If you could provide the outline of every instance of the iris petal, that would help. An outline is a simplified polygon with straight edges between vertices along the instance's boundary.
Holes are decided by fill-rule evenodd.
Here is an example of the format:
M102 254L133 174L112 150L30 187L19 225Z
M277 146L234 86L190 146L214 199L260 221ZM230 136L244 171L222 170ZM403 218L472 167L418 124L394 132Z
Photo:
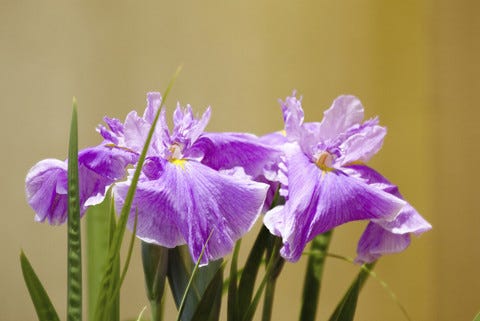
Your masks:
M172 247L186 243L188 244L193 260L197 260L210 234L213 233L206 247L205 255L202 259L202 264L222 257L231 251L235 242L251 228L261 211L268 186L264 184L223 174L194 161L184 161L181 165L166 162L163 167L163 171L157 180L151 181L143 177L138 186L128 226L133 226L133 217L134 209L138 210L137 236L146 241L154 243L167 247ZM115 194L117 205L122 205L129 183L118 183L115 188Z
M360 126L352 128L347 135L347 137L340 147L343 151L343 155L337 162L343 165L353 162L366 162L381 149L386 132L386 128L377 125L378 121L374 119L364 123Z
M50 224L54 225L63 223L66 219L67 207L67 163L56 159L46 159L39 162L31 168L26 177L26 195L28 203L36 213L35 220L41 222L48 220Z
M215 170L226 169L238 166L243 167L246 173L252 177L256 177L261 174L267 165L274 162L276 157L280 156L280 151L272 146L262 143L258 137L254 135L241 133L204 133L196 142L191 151L191 153L203 155L201 162L205 165L210 167Z
M339 135L346 132L350 127L361 122L364 116L364 109L360 101L356 97L347 95L337 97L330 108L324 112L324 117L319 127L318 137L323 140L327 140L335 138Z
M95 146L80 151L78 161L80 208L80 213L84 214L88 206L94 205L103 201L106 192L113 182L125 176L125 166L136 162L136 154L121 149L104 146ZM26 179L26 187L27 201L36 213L35 220L42 222L46 220L51 224L63 224L67 218L68 187L67 176L67 162L54 159L46 159L36 164L28 173Z
M270 217L273 213L267 213L264 223L273 232L278 229L283 237L284 247L281 254L290 261L298 260L306 244L316 236L346 222L358 220L377 220L382 219L393 220L406 203L402 200L383 191L370 186L356 178L350 177L338 170L326 171L321 170L304 155L298 145L291 144L287 154L288 178L288 196L285 206L275 215L282 215L283 219L274 219ZM283 222L277 226L278 222Z
M385 254L397 253L406 249L410 243L410 238L409 234L395 234L387 231L377 224L370 222L359 241L357 249L357 257L355 261L360 264L373 262Z

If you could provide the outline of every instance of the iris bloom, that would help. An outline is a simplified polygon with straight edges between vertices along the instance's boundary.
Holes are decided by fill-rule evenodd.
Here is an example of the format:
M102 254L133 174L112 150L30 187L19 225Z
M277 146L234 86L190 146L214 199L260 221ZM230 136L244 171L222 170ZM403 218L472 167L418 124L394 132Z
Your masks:
M231 251L235 242L251 228L262 210L268 186L262 183L255 182L250 178L257 176L278 151L271 147L261 144L257 137L248 134L230 133L204 133L204 129L209 120L210 111L209 107L200 118L195 118L190 106L183 108L178 105L173 115L174 129L170 132L167 125L164 108L161 113L138 184L128 224L132 228L135 212L138 216L137 236L144 241L170 248L187 243L194 261L199 258L203 246L207 243L202 265L222 257ZM134 152L139 153L146 139L148 131L161 102L160 93L149 93L147 97L147 107L142 118L135 112L130 113L123 124L119 120L106 118L107 128L100 125L99 130L109 144ZM133 174L132 169L127 180L116 184L113 190L117 208L122 208Z
M251 228L263 207L268 185L253 181L252 177L259 176L279 151L260 142L256 136L242 133L203 133L211 115L209 107L200 119L195 117L190 106L184 109L178 106L174 113L174 127L171 133L168 128L165 116L165 109L161 111L159 122L154 133L138 185L129 219L129 226L133 227L134 213L138 213L137 236L145 241L167 247L188 244L194 261L198 259L203 246L207 244L202 263L219 258L231 251L233 244ZM125 122L112 118L104 117L107 126L100 125L97 129L105 140L99 146L83 149L79 154L79 180L81 215L85 213L88 206L100 203L105 198L105 192L112 186L117 209L121 208L131 181L132 168L126 180L127 167L136 164L161 101L160 93L148 93L147 98L147 108L141 118L134 110L127 115ZM42 222L46 220L52 224L61 224L67 219L67 161L47 159L35 165L28 174L26 180L27 200L36 213L35 219Z
M101 145L87 148L79 152L78 159L80 210L82 216L88 207L102 202L109 187L116 181L125 176L125 169L128 164L133 164L136 160L136 155L128 151L111 146ZM31 168L26 178L26 194L28 203L36 213L35 220L41 222L47 220L50 224L55 225L64 223L67 217L68 197L67 160L63 161L56 159L46 159L39 162Z
M346 222L360 220L367 220L371 221L359 244L359 262L366 262L374 260L384 253L405 249L409 232L420 233L431 227L413 208L401 198L396 187L364 164L381 148L386 129L378 125L378 119L374 118L361 123L363 119L363 107L358 99L352 96L339 96L324 114L324 119L319 123L303 123L304 116L300 101L294 95L281 102L285 126L285 135L282 139L278 133L264 139L282 143L283 155L278 167L277 179L281 184L280 192L285 198L285 205L274 208L265 215L264 223L274 235L281 237L283 241L281 255L289 261L298 261L307 243L316 236Z

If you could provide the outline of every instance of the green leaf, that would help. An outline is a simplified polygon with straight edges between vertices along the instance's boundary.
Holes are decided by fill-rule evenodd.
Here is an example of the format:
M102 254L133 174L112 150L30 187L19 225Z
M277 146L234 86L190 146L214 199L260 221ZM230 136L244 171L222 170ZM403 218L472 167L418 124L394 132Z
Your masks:
M147 307L145 306L140 313L136 321L141 321L143 316L143 314L145 311Z
M281 238L271 235L269 237L270 240L267 249L267 255L270 259L269 260L274 262L273 270L271 274L268 278L266 283L263 308L262 315L262 321L270 321L272 313L275 289L276 285L276 281L283 267L285 261L280 256L279 250L282 245L282 241Z
M232 257L229 280L228 295L227 320L230 321L238 321L241 310L239 310L237 293L238 291L237 277L238 275L237 265L239 252L241 243L241 239L236 243Z
M115 219L110 212L110 207L111 203L109 193L108 193L104 201L100 204L89 208L84 218L86 226L87 277L87 289L88 319L93 321L95 304L98 295L102 274L106 261L111 240L115 226Z
M189 279L186 287L183 294L181 302L178 309L177 321L183 320L182 319L182 314L186 305L185 304L187 300L188 294L193 284L193 280L195 279L196 275L199 270L199 266L207 245L213 232L213 229L212 231L207 239L205 244L203 245L202 250L197 261ZM203 292L200 296L200 299L203 294ZM196 306L195 308L192 312L196 310Z
M188 248L184 245L168 250L168 263L167 276L175 303L178 309L184 293L194 265L190 258ZM189 297L190 300L187 300L187 305L191 304L196 306L200 300L200 295L194 284L194 289ZM191 308L187 308L187 311L192 310Z
M361 269L368 273L368 275L376 280L383 288L389 295L392 300L398 307L400 309L406 320L413 321L403 305L398 299L394 292L391 289L388 284L384 281L372 270L375 262L370 265L372 266L370 269L367 267L371 266L367 264L361 266ZM331 253L327 253L327 256L338 259L356 265L355 261L351 258L346 257L341 255ZM324 255L323 253L316 252L318 253L311 252L311 254Z
M184 294L190 277L194 268L194 264L192 260L187 246L180 246L169 250L167 275L172 294L177 308L180 306ZM196 308L201 300L203 294L218 270L222 264L222 260L218 260L209 263L208 265L200 267L196 277L187 296L185 303L185 308L182 316L182 320L186 321L191 319Z
M123 283L127 273L133 251L133 248L136 236L136 231L138 220L138 215L137 211L134 220L134 225L129 244L127 252L127 256L125 260L124 266L120 275L120 261L119 256L115 266L114 282L112 282L113 289L110 295L110 300L107 305L108 306L112 307L112 312L115 317L114 318L110 317L110 321L119 321L119 309L120 289ZM113 210L113 204L112 207Z
M222 292L223 276L223 272L224 266L222 265L217 271L214 276L210 283L203 294L199 303L191 320L192 321L218 321L219 319L221 304Z
M148 135L136 166L125 200L114 234L112 243L110 247L107 264L103 274L100 294L96 304L94 321L104 321L106 318L106 311L108 311L109 298L115 291L116 286L113 281L114 274L113 269L114 265L120 254L120 250L127 223L140 174L146 157L161 110L166 101L173 84L181 69L182 68L178 68L166 90L160 106L151 125Z
M73 100L73 108L70 131L68 166L68 218L67 231L68 235L67 270L67 321L82 321L82 271L81 248L80 208L79 201L78 176L78 141L77 118L77 102L75 98Z
M370 274L370 272L373 268L376 262L364 265L354 280L342 299L337 306L335 310L329 320L330 321L350 321L354 319L355 312L359 294Z
M160 321L163 317L163 297L167 272L168 266L168 249L164 247L142 241L141 244L142 262L144 273L147 298L149 300L152 313L152 321Z
M246 261L243 272L240 279L238 287L238 310L243 312L247 310L251 303L255 284L259 269L263 262L262 260L269 240L270 233L266 227L263 225L257 237Z
M323 255L310 255L308 260L303 289L301 313L300 314L300 321L314 321L316 316L322 278L326 256L332 235L332 231L329 231L314 238L311 243L311 251L316 252L323 253Z
M242 321L250 321L252 320L259 302L264 289L268 282L272 277L275 278L281 270L283 263L283 259L281 259L279 255L277 255L281 245L281 242L274 242L274 247L270 251L271 255L270 255L265 274L253 299L250 304L247 308L242 318Z
M480 311L476 316L473 321L480 321Z
M56 311L48 295L32 267L29 261L22 250L20 254L20 259L21 267L24 279L28 290L36 311L39 321L58 321L60 320Z

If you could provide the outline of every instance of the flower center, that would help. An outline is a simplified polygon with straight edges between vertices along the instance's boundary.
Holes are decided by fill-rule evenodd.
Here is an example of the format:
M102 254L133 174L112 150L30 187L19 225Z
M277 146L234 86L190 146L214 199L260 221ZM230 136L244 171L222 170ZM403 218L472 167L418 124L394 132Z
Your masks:
M334 158L329 152L323 151L322 151L314 158L316 159L315 163L319 168L325 171L331 170L332 165L334 160Z
M172 144L169 149L170 153L169 161L179 160L183 158L183 156L181 152L181 148L178 144L174 143L176 144Z
M183 170L185 165L186 160L184 159L182 154L181 151L181 146L175 143L176 144L172 144L169 149L170 153L169 162L170 162L175 165L180 166Z

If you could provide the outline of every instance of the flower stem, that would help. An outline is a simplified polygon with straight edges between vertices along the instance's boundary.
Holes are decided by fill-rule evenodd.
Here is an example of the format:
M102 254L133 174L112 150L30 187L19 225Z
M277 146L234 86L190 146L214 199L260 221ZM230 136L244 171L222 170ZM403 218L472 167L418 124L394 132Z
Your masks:
M264 300L262 315L262 321L270 321L271 319L273 307L274 296L276 284L277 279L281 272L285 261L280 256L279 250L282 245L282 239L271 235L270 236L270 244L272 245L267 248L267 257L270 262L274 265L272 274L268 279L266 284Z
M332 235L332 231L327 232L319 235L312 240L311 245L311 249L312 253L309 257L304 281L303 294L301 312L299 321L314 321L316 315L321 286L321 282L325 263L325 259Z
M276 283L276 279L270 279L267 283L265 291L264 303L263 308L262 317L262 321L270 321L271 319L272 311L273 307L274 295Z
M155 321L162 321L163 319L164 305L164 301L163 299L159 301L157 300L152 300L151 299L150 304L152 319L150 320Z

